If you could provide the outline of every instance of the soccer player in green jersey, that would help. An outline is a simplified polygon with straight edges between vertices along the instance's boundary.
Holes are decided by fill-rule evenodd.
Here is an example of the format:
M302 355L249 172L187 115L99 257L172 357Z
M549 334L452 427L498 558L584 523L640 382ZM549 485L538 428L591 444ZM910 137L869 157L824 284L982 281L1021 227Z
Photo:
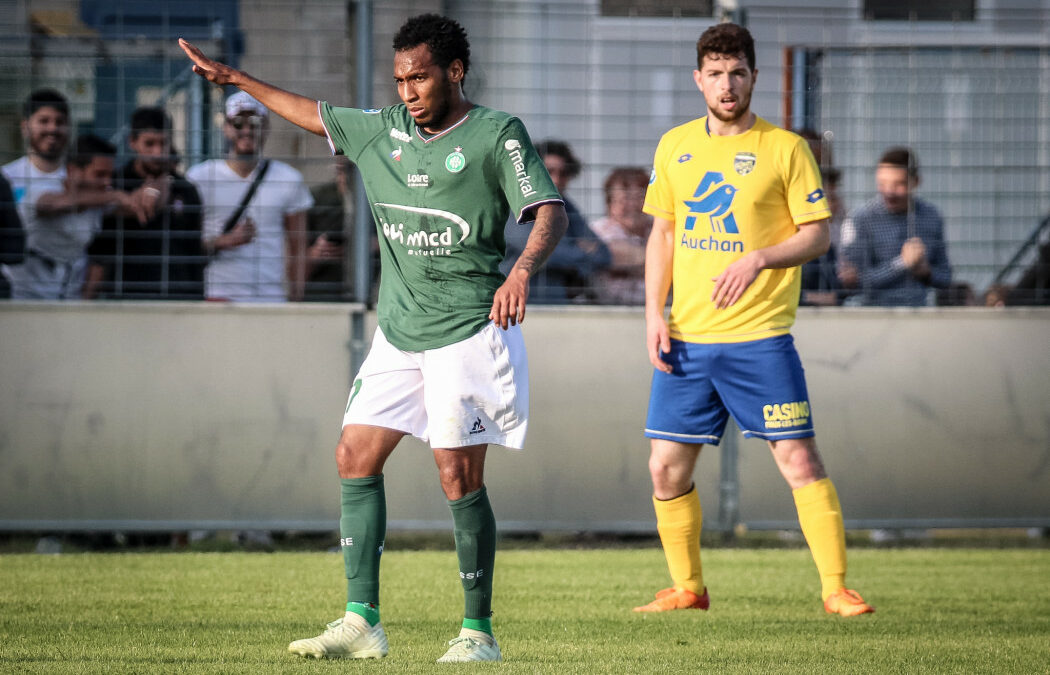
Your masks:
M379 234L382 272L377 312L379 325L370 352L354 381L335 454L342 489L341 542L348 585L346 613L319 636L290 643L289 652L310 657L380 658L388 653L387 639L379 617L379 564L385 536L386 512L382 473L385 462L406 433L429 441L452 516L465 608L461 631L438 662L493 661L502 659L491 625L491 599L496 537L495 520L483 482L484 459L490 442L517 449L523 446L528 416L528 371L520 324L524 317L530 277L550 254L568 224L563 203L519 119L469 102L461 87L470 65L469 41L461 25L445 17L429 14L409 19L394 37L394 78L402 104L378 110L339 108L285 91L208 58L190 43L179 41L198 74L219 85L236 85L288 120L327 139L335 152L345 154L360 169ZM498 270L505 248L504 225L511 210L520 222L535 220L526 248L506 278Z

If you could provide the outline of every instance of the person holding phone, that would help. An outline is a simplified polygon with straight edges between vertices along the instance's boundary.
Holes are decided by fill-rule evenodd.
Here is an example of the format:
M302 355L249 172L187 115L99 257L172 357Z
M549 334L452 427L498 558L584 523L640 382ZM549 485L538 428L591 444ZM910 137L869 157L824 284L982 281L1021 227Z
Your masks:
M348 300L350 288L347 283L347 259L350 249L347 245L346 226L349 218L353 215L351 194L348 188L348 177L350 173L350 162L343 156L335 156L333 164L334 180L311 187L311 192L314 202L307 215L307 224L309 245L307 251L307 274L304 299L308 301L323 301L334 302Z

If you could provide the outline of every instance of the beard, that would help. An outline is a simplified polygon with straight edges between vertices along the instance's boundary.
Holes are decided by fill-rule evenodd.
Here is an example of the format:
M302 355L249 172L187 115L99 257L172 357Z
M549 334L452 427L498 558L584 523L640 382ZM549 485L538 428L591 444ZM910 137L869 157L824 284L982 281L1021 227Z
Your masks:
M60 159L64 152L66 144L62 139L52 136L47 136L35 139L30 144L31 150L37 155L48 161L54 161Z
M732 123L742 118L749 113L751 96L749 92L746 98L740 96L737 101L738 105L733 111L724 111L719 108L709 108L709 113L722 122L727 123Z
M169 173L171 162L166 159L148 158L150 159L139 159L138 163L138 167L145 176L154 177L159 177Z
M261 139L252 145L252 149L245 149L241 147L239 143L234 143L232 148L234 156L239 160L248 161L259 158L262 154L262 144Z
M708 104L708 110L710 114L723 123L733 123L745 117L750 111L750 105L754 88L754 81L752 81L748 90L740 93L736 97L737 106L731 111L725 111L719 108L717 105L713 107Z
M904 213L909 210L910 202L910 197L900 197L882 194L881 196L888 211L895 214Z

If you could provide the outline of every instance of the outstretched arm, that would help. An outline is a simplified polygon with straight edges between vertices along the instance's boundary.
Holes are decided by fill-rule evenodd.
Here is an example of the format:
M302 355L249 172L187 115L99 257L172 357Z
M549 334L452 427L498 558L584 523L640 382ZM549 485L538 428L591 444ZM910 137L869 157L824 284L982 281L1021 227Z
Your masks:
M298 126L317 135L325 135L325 131L318 114L317 101L286 91L255 78L244 72L208 58L196 47L180 37L178 44L194 63L193 72L218 85L233 85L253 96L270 110Z
M568 222L564 206L560 203L541 204L536 210L536 219L524 250L517 260L504 283L495 294L489 318L497 323L504 329L523 321L529 288L529 279L542 265L554 249L564 233Z

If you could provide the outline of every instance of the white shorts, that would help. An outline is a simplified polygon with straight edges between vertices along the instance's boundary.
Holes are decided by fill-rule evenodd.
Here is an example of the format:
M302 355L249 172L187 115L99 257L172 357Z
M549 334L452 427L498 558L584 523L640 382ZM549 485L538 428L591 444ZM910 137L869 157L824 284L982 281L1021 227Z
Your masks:
M356 424L376 426L403 431L430 443L432 448L452 448L482 444L497 444L516 449L523 448L527 427L529 402L527 357L520 326L513 326L505 331L494 323L490 323L475 335L446 347L418 352L401 351L389 343L380 329L376 330L370 351L354 381L342 425Z

